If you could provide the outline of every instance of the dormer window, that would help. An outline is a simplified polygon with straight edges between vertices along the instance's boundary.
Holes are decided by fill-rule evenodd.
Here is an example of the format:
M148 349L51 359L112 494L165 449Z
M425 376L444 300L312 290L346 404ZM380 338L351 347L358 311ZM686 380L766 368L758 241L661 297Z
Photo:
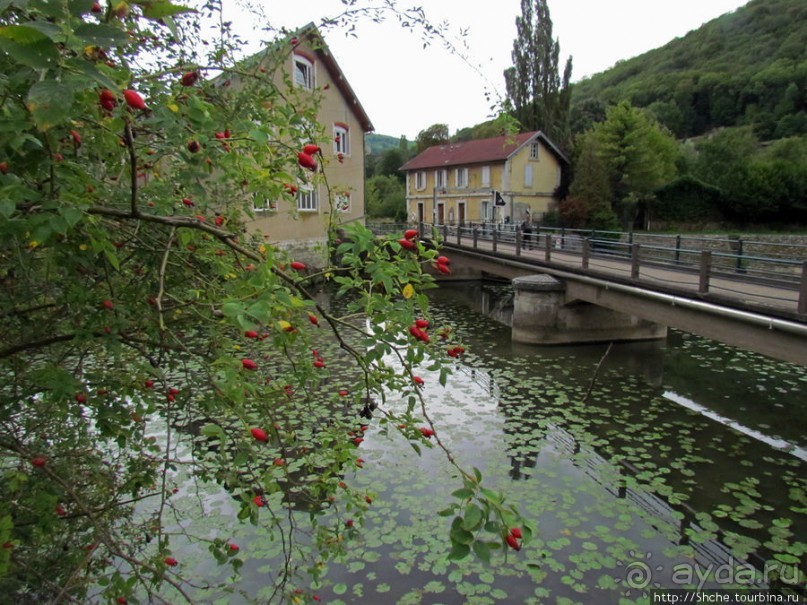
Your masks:
M294 54L294 86L309 90L313 90L314 86L314 66L312 61L302 55Z

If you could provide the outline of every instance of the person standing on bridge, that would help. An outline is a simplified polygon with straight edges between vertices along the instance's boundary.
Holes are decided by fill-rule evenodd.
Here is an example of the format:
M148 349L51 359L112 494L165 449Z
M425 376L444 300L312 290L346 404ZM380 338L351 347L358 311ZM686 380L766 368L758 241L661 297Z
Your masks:
M532 236L533 226L531 216L529 212L525 213L525 218L521 225L521 228L523 236L523 241L524 249L532 249Z

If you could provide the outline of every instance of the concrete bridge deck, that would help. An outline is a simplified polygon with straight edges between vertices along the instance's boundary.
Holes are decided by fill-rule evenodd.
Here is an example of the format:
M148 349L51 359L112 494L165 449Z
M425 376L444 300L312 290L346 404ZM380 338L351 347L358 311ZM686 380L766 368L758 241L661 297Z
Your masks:
M440 246L452 260L452 279L475 279L486 275L510 279L538 273L547 274L566 282L566 304L582 301L697 334L783 360L807 366L807 314L800 311L801 295L799 283L786 284L738 275L707 274L706 290L702 272L649 263L643 264L597 254L589 255L586 263L581 253L551 249L548 261L545 247L528 250L518 249L513 243L497 242L495 253L493 242L484 240L474 241L458 244L445 241Z

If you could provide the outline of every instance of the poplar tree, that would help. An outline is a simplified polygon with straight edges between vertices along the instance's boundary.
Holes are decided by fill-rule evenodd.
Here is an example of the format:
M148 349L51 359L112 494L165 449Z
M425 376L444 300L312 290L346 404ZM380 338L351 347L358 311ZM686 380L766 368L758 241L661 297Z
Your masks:
M516 18L517 37L514 41L512 55L513 66L504 71L508 107L521 125L522 131L541 130L555 142L565 148L568 141L568 119L571 95L570 82L572 71L572 57L568 57L562 78L558 69L560 49L559 40L553 39L551 18L546 0L521 0L521 16Z

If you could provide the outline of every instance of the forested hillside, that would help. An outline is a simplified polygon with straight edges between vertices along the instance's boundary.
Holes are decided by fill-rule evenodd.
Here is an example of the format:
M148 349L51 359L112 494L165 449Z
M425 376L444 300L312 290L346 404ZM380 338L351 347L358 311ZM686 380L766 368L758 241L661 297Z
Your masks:
M807 224L807 0L751 0L748 4L654 50L620 62L607 71L571 85L569 97L558 65L542 65L542 79L556 84L548 90L529 89L525 97L509 98L507 108L495 119L449 134L446 124L434 124L420 132L415 143L418 149L445 141L478 139L519 130L555 132L555 141L573 161L555 195L561 201L557 209L543 220L571 227L617 229L661 227L673 229L798 228ZM400 216L405 192L392 167L407 154L399 147L368 158L368 216ZM534 122L523 122L528 113L517 105L561 108ZM533 0L544 21L551 21L543 0ZM518 49L536 41L516 39ZM552 29L536 22L533 29L538 32ZM532 53L542 57L540 39ZM532 66L533 58L526 56L523 62ZM555 45L554 39L546 38L543 43Z
M716 128L732 126L752 126L757 138L767 140L807 134L807 3L803 0L753 0L744 7L713 20L660 48L621 62L609 70L573 85L571 120L572 132L582 132L605 117L605 107L626 101L635 107L648 108L678 139L699 136Z

